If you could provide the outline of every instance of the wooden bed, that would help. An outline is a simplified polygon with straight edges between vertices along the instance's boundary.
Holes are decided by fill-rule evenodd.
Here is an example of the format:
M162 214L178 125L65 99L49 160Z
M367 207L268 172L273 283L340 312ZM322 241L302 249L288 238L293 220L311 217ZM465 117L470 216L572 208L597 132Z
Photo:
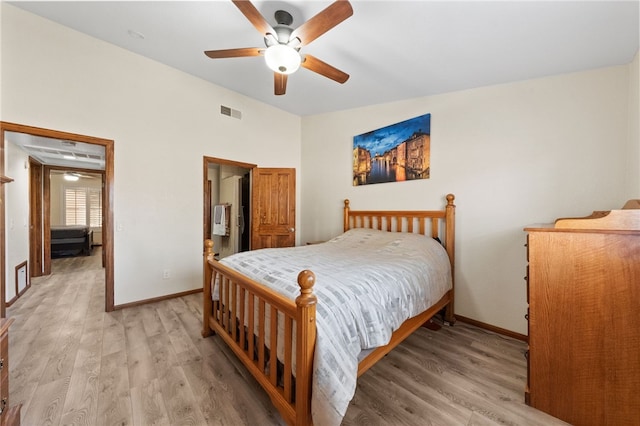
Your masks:
M295 301L289 299L213 259L213 242L206 239L204 255L203 310L203 338L217 333L229 346L266 391L286 422L291 425L312 425L311 404L312 374L316 336L316 303L322 303L314 294L315 275L312 271L304 270L297 275L300 294ZM451 266L452 277L454 272L455 214L454 195L446 195L447 202L444 210L426 211L352 211L347 199L344 203L344 232L356 228L367 228L395 232L420 233L438 239L446 250ZM393 334L389 343L374 350L358 363L358 378L391 350L440 311L444 310L444 321L452 325L455 321L453 310L454 292L452 287L439 301L422 313L406 320ZM284 360L269 357L265 343L268 339L273 346L284 343ZM212 301L212 280L218 280L222 295L221 300ZM278 333L278 317L284 320L284 337ZM247 330L258 330L256 337L248 338ZM237 300L248 300L248 309Z

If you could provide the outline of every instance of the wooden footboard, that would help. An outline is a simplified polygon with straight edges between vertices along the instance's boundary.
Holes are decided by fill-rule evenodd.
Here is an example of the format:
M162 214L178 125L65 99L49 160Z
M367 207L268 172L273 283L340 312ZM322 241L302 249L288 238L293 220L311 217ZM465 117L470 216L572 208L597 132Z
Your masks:
M316 310L316 297L312 291L316 276L309 270L301 271L298 276L301 293L294 302L273 292L256 282L213 260L213 241L205 240L203 332L204 337L217 333L234 352L269 395L273 403L288 424L311 425L311 383L316 334L315 314ZM212 300L212 285L214 281L218 283L219 300ZM276 354L282 346L283 357L280 363ZM279 328L284 330L283 336L277 332Z
M203 269L204 280L203 291L203 326L202 335L206 337L216 333L225 341L269 395L273 403L288 424L304 426L312 424L311 403L312 372L316 338L316 297L313 293L315 278L313 272L306 270L297 275L301 293L294 302L241 274L217 262L213 257L213 241L205 240ZM352 211L346 199L344 209L344 230L355 228L374 228L397 232L411 232L429 235L441 241L448 254L453 275L454 265L454 222L455 214L454 195L448 194L446 209L434 211ZM359 363L358 377L439 311L445 308L445 320L452 324L455 320L453 313L454 293L453 288L426 311L406 321L393 335L388 345L376 349ZM213 295L212 284L217 282L217 287Z

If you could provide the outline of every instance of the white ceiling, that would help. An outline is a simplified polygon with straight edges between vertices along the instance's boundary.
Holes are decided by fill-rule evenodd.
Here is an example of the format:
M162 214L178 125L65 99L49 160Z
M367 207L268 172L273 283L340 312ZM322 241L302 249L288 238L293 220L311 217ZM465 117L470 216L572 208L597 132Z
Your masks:
M308 53L350 74L350 79L342 85L303 68L289 77L286 96L273 95L273 73L266 68L263 57L210 59L202 53L206 50L264 46L263 37L229 0L191 2L187 1L128 1L118 2L80 1L10 2L21 8L232 90L298 115L303 116L502 83L629 63L639 49L639 1L374 1L352 0L354 15L302 49L300 53ZM255 1L254 5L271 24L276 25L272 14L280 8L293 14L295 28L329 5L331 1Z
M5 131L5 142L14 144L19 147L41 163L47 165L66 167L73 169L77 168L81 169L104 170L106 157L104 146L92 144L43 137L17 132Z

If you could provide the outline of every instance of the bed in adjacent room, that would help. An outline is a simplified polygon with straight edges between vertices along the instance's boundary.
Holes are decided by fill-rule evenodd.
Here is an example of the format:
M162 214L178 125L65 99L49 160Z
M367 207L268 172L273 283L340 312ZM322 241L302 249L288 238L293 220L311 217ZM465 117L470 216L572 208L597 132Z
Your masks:
M454 223L455 211L454 196L449 193L444 210L426 211L353 211L345 199L344 216L344 233L324 243L291 248L265 249L239 253L219 261L213 260L211 240L205 241L203 335L218 334L232 349L267 392L287 423L299 425L339 425L355 391L356 379L415 330L443 310L445 321L453 323Z

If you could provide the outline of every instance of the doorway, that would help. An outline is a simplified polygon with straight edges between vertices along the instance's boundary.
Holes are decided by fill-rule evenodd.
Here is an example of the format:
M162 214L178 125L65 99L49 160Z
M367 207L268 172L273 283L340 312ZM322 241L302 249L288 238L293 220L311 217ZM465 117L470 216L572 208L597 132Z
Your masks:
M102 246L103 236L102 220L103 214L103 203L104 171L48 165L44 166L43 205L48 206L48 214L43 215L44 242L43 247L44 261L42 275L48 275L52 273L52 258L65 257L71 255L76 255L81 251L86 255L91 253L94 246ZM68 242L68 232L78 232L68 228L86 227L86 239L82 242ZM105 264L103 255L101 256L103 268ZM54 234L58 237L54 242Z
M218 258L238 251L253 250L261 248L290 247L295 245L296 204L295 169L289 168L260 168L255 165L205 156L203 160L203 240L210 239L214 240L214 253ZM241 177L243 216L242 247L233 249L226 252L217 249L225 246L225 236L221 242L216 243L214 228L216 216L214 210L215 205L220 206L220 179L210 179L211 176L220 176L224 179L225 175ZM221 168L229 172L220 173ZM222 204L233 204L223 200Z
M251 173L256 165L209 157L204 157L203 168L204 184L203 239L211 239L214 243L214 253L218 259L243 251L250 250L251 220Z
M102 148L104 155L104 168L101 172L103 176L102 199L102 227L103 263L105 271L105 312L113 311L114 305L114 272L113 231L113 199L114 177L114 141L106 139L5 122L0 122L0 133L2 137L2 149L0 157L0 175L4 176L5 172L4 157L4 149L9 137L15 134L24 137L43 138L51 140L51 144L58 143L66 143L70 145L78 143ZM46 221L42 219L48 217L50 213L46 197L41 197L39 203L30 199L30 207L29 218L35 222L42 221L42 231L39 238L29 238L29 248L30 256L40 257L42 264L46 264L47 259L45 255L47 244L47 238L50 234L50 229L45 229ZM0 265L1 269L0 298L0 316L5 317L5 272L7 268L5 257L5 234L0 233ZM5 191L1 191L0 200L2 204L0 219L4 219L5 211ZM41 171L42 193L45 193L47 176ZM45 167L44 163L29 161L29 167ZM30 198L39 191L36 183L36 191L31 192ZM30 228L35 226L30 222Z

